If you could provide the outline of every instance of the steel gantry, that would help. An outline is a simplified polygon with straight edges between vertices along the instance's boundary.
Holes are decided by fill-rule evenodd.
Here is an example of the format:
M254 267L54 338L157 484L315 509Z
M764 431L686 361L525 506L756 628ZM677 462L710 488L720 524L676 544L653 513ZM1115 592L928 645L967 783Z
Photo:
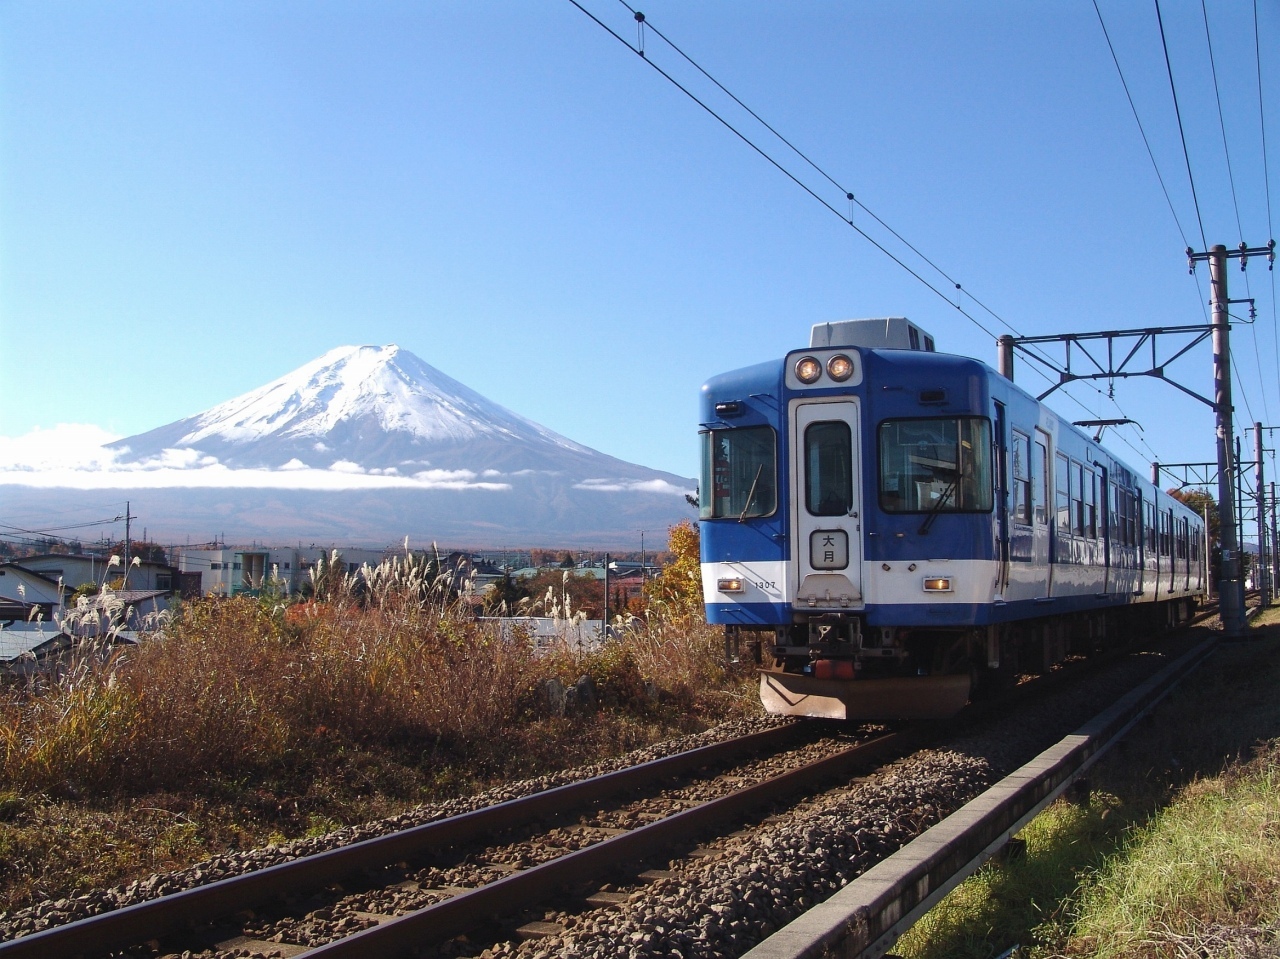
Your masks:
M1229 338L1230 315L1226 265L1229 259L1238 259L1243 270L1250 256L1266 256L1271 270L1275 259L1275 239L1265 247L1250 248L1242 242L1236 251L1219 244L1203 254L1187 248L1188 266L1194 272L1197 263L1205 259L1210 267L1212 322L1204 324L1025 337L1001 336L998 340L998 372L1013 380L1015 350L1034 363L1056 373L1058 381L1036 398L1042 400L1063 386L1076 380L1121 379L1142 375L1161 379L1210 407L1216 418L1217 479L1222 557L1218 587L1221 618L1226 636L1240 636L1245 628L1244 594L1235 499L1233 436ZM1213 399L1167 376L1168 366L1210 337L1213 345ZM1063 344L1065 360L1059 364L1030 348L1052 343ZM1158 347L1172 339L1174 343L1162 358Z

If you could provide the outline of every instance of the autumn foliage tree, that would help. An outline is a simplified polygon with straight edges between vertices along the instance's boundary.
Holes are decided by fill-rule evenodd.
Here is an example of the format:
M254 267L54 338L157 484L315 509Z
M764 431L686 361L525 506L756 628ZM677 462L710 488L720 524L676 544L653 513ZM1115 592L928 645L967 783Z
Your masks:
M1217 545L1219 541L1219 534L1220 524L1218 507L1215 499L1207 490L1194 488L1183 488L1169 491L1170 495L1195 511L1199 515L1208 517L1209 537L1211 545Z
M698 529L691 521L685 520L669 528L668 550L675 558L646 587L650 604L660 606L674 616L696 616L701 618L704 614L700 556L700 541Z

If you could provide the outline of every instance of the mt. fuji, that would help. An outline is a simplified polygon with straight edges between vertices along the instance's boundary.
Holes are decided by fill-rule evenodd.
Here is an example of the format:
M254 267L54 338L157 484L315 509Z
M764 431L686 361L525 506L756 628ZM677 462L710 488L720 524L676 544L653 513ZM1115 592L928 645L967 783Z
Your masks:
M411 475L426 468L475 471L553 470L579 472L652 479L655 472L603 455L557 434L494 403L397 346L342 346L266 385L196 415L109 445L131 459L143 460L173 449L194 449L234 468L297 469L301 467L376 470L389 475Z
M684 496L695 488L695 481L619 460L575 442L494 403L397 346L341 346L270 383L193 416L108 444L92 466L53 473L21 468L0 469L7 504L35 512L74 504L80 490L121 490L152 531L176 541L185 536L200 540L215 532L229 539L330 541L340 543L399 542L405 535L457 545L624 546L642 529L657 532L692 515Z

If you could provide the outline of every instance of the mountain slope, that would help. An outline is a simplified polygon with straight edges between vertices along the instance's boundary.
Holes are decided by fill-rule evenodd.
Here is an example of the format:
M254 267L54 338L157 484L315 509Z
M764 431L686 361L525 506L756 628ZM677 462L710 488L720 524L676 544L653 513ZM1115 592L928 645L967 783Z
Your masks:
M513 445L534 460L590 460L601 455L492 402L398 346L340 347L274 381L189 418L111 444L134 460L156 456L166 449L197 449L228 466L278 468L295 459L308 466L325 468L340 460L380 469L418 466L426 452L453 461L463 449L470 468L500 468L510 462ZM532 461L521 468L536 468ZM431 466L451 465L432 461Z
M500 406L396 346L340 347L272 382L193 416L113 443L121 469L165 477L137 494L150 504L149 528L205 535L209 526L230 537L397 541L406 534L449 540L457 544L628 543L642 529L657 531L692 515L683 497L696 486L693 480L629 463L588 448Z

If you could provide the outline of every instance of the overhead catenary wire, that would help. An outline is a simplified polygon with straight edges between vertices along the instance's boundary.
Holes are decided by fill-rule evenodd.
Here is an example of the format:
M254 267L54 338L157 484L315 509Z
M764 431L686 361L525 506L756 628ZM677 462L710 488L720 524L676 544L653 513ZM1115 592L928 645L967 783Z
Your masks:
M1243 228L1241 220L1234 175L1225 127L1225 119L1222 107L1221 92L1217 72L1206 2L1201 0L1203 19L1213 85L1229 183L1237 225L1239 239L1243 240Z
M1206 2L1201 0L1202 13L1216 104L1228 176L1239 239L1243 242L1243 229L1234 174L1225 126L1225 119L1222 107L1221 91L1217 72ZM1254 348L1253 352L1258 374L1261 394L1260 399L1267 422L1271 421L1265 378L1261 364L1261 349L1258 342L1256 326L1251 323L1249 329ZM1244 275L1247 296L1252 299L1252 291L1247 271Z
M789 170L660 66L575 0L568 1L631 51L640 55L645 62L770 164L909 274L989 336L995 339L996 334L956 303L952 303L948 296L874 238L863 230Z
M1162 191L1183 243L1184 247L1190 245L1171 198L1138 112L1101 12L1097 0L1093 0L1093 5L1114 64L1125 94Z
M880 218L833 177L717 80L625 0L618 0L639 24L637 42L634 46L576 0L569 0L576 8L630 50L640 56L646 63L779 171L931 291L989 336L996 338L995 333L890 251L837 209L761 147L655 62L643 48L644 28L651 30L682 58L811 167L939 274L1010 331L1019 336L1024 335L1008 321L993 311ZM1098 413L1065 390L1062 394L1096 417ZM1084 384L1101 396L1106 395L1091 384ZM1037 348L1036 353L1047 362L1053 362ZM1054 381L1041 371L1035 371L1049 383Z
M846 216L719 113L655 62L643 46L645 29L652 30L665 44L830 184L845 194L845 198L862 209L877 223L974 303L1017 336L1024 334L976 297L864 204L849 190L728 89L625 0L618 0L637 22L637 43L633 45L576 0L569 0L575 7L624 46L644 59L647 64L775 168L888 257L896 264L994 340L995 334L957 302L952 302L949 297L857 225L850 216ZM1141 434L1137 437L1146 450L1146 454L1117 431L1116 438L1140 457L1160 458ZM1060 395L1081 408L1093 418L1102 418L1100 413L1074 395L1064 386ZM1075 381L1108 401L1127 419L1127 414L1113 396L1086 381ZM1030 368L1048 384L1057 382L1033 364ZM1037 347L1032 351L1050 367L1057 365Z
M1155 7L1166 67L1178 125L1188 178L1201 237L1202 246L1206 250L1208 246L1190 162L1189 153L1171 65L1159 0L1154 0Z
M1255 57L1259 118L1259 127L1263 165L1263 177L1269 238L1275 236L1272 218L1272 206L1270 186L1270 174L1267 145L1260 47L1260 34L1258 20L1258 0L1253 1L1253 21L1255 45ZM1280 320L1277 316L1275 275L1273 269L1270 273L1273 346L1276 369L1280 372Z
M957 291L962 291L987 313L1016 334L1021 335L1011 324L966 289L955 279L856 197L855 193L842 184L721 83L658 28L647 21L642 14L624 0L618 0L639 22L644 23L665 43L696 70L714 85L846 197L851 203L856 205L940 275L953 285Z

